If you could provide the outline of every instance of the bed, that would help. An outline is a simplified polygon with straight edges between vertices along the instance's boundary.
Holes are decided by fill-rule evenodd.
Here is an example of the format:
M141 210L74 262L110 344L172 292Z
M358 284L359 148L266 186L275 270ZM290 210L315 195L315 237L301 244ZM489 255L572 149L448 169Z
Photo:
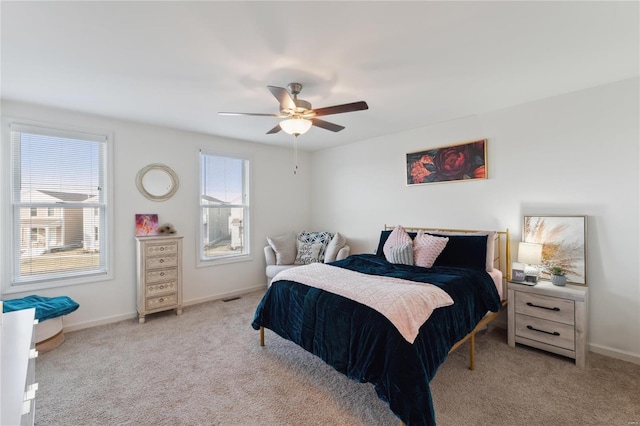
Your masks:
M506 283L509 279L509 231L482 231L403 227L413 240L427 234L448 239L446 245L431 267L426 267L388 262L384 252L395 235L396 226L385 226L380 235L379 244L375 254L359 254L325 265L308 265L294 269L295 275L278 274L258 305L251 326L260 332L260 344L264 346L264 328L268 328L280 336L295 343L355 381L372 383L379 398L386 402L394 414L406 425L434 425L436 421L429 383L449 353L465 342L470 341L470 368L475 369L475 334L506 308ZM389 301L395 311L400 307L408 312L416 311L417 317L399 320L384 309L359 299L368 287L377 296L383 286L386 293L381 298ZM424 313L410 300L423 300L412 291L428 292L437 304L425 309L428 319L422 320ZM403 297L410 301L404 306Z

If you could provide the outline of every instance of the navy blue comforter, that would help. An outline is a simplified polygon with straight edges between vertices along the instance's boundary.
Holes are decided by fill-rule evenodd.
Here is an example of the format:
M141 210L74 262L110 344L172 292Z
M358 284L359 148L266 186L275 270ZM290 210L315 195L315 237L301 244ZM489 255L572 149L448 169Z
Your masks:
M492 278L483 270L451 267L426 268L388 263L383 257L364 254L351 256L331 265L373 275L382 275L434 284L446 291L454 301L454 305L436 309L420 329L420 333L413 344L406 341L388 319L373 309L338 295L291 281L277 281L270 287L257 307L252 325L257 331L262 325L319 357L337 370L355 381L372 383L378 395L406 425L435 425L435 417L429 383L455 343L468 334L488 311L497 312L502 306Z

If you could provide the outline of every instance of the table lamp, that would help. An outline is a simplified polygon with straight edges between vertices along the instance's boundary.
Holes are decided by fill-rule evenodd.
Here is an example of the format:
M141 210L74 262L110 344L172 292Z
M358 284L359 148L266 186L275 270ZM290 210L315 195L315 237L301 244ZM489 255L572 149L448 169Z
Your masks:
M518 262L525 264L525 281L533 282L537 282L539 274L538 264L539 266L542 262L542 244L534 243L520 242L518 248Z

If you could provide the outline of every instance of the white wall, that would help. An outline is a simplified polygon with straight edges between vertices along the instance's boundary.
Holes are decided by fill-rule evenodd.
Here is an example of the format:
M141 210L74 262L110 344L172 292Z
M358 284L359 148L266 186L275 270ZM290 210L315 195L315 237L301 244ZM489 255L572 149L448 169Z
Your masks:
M353 252L370 252L375 249L379 232L384 224L475 229L510 229L513 242L521 240L523 215L587 215L587 279L590 293L588 341L592 350L640 363L639 206L639 78L635 78L476 116L460 119L317 152L313 154L312 205L312 225L318 229L338 230L346 235ZM488 180L407 186L404 173L406 153L481 138L488 138Z
M88 129L109 130L114 134L114 170L115 244L114 279L97 283L62 287L34 292L44 296L66 295L80 303L80 309L64 318L65 329L69 330L135 316L136 309L134 217L135 213L158 213L160 223L171 222L184 237L183 297L185 304L223 297L266 286L265 265L263 250L267 237L306 228L310 220L310 165L308 153L299 152L299 173L294 176L292 172L292 150L164 128L139 124L39 106L2 101L2 116L32 120ZM198 220L198 151L201 147L229 154L247 155L251 160L251 249L253 256L252 261L196 268ZM165 163L179 175L180 185L178 192L169 201L157 202L147 200L137 190L135 180L138 170L150 163ZM9 141L2 132L2 178L3 197L0 242L10 237L6 219L11 211L8 204L7 148ZM3 278L6 282L10 255L3 246L2 260ZM3 298L23 297L27 294L3 294Z

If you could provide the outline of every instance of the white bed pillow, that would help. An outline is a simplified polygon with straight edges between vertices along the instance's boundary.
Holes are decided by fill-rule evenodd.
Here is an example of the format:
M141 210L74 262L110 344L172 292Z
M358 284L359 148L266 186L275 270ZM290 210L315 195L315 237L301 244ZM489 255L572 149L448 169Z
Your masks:
M290 233L285 235L267 238L269 244L276 254L276 265L289 265L294 264L297 254L296 237L296 233Z
M428 268L431 268L437 258L444 249L449 240L449 237L440 237L428 234L420 230L413 241L413 256L415 265Z
M391 262L390 258L391 256L391 247L400 246L407 244L412 244L412 239L406 231L402 226L398 225L393 230L390 234L385 243L383 247L383 252L387 261Z

